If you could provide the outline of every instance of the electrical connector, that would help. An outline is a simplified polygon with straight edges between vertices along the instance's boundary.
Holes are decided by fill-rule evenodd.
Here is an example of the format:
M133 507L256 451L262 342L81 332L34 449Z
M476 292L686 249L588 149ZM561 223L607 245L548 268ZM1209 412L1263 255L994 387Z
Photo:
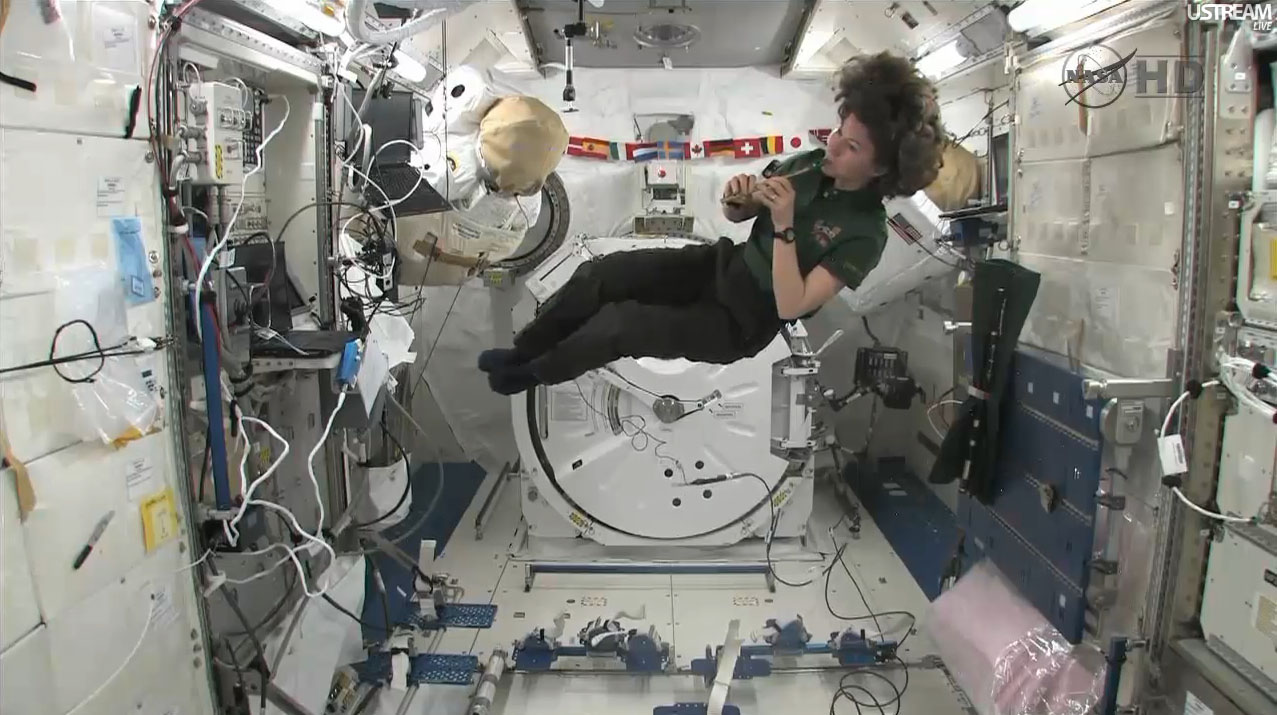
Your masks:
M357 376L361 359L361 350L357 340L352 340L345 345L337 371L337 383L346 386L352 386Z

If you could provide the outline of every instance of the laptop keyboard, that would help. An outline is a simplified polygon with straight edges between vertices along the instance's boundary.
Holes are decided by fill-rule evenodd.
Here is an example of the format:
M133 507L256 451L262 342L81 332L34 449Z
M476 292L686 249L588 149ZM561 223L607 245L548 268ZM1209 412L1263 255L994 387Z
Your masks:
M433 195L434 193L416 168L408 165L374 167L369 177L385 192L385 200L378 196L376 200L380 203L387 201L395 202L394 209L398 215L409 215L413 213L429 213L445 209L447 205L439 206Z

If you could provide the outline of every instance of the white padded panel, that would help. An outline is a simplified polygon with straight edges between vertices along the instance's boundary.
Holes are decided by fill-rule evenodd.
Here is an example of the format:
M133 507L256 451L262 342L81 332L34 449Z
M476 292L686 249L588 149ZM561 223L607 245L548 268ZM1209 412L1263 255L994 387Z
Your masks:
M197 651L199 622L190 599L190 571L176 572L188 562L172 543L88 599L48 622L51 658L57 665L51 685L60 714L72 709L116 671L137 642L152 606L151 594L166 590L169 606L156 611L141 647L119 676L79 712L85 715L100 713L209 713L203 671L205 654Z
M12 2L0 49L0 64L7 73L38 85L34 93L5 84L0 86L0 125L90 133L121 137L128 118L129 98L133 88L141 84L143 71L152 56L153 36L146 23L152 7L141 0L95 0L91 2L62 2L56 4L63 18L51 24L43 23L38 2ZM133 142L144 144L146 121L144 104L140 107Z
M1173 342L1168 335L1173 331L1178 293L1171 287L1170 271L1039 255L1022 255L1019 262L1041 274L1041 286L1021 337L1023 343L1079 358L1083 363L1123 377L1157 377L1165 374L1167 353Z
M159 231L158 198L154 165L146 163L144 143L20 130L0 130L0 217L0 270L4 279L0 302L0 365L13 365L46 359L56 323L31 319L34 315L50 315L57 274L73 267L98 266L114 274L117 260L109 223L112 216L138 216L142 221L142 238L148 252L156 252L155 269L165 265L163 238ZM76 409L67 384L61 381L50 367L0 377L0 406L13 448L18 458L29 461L79 442L71 419ZM129 330L136 335L159 336L164 333L163 303L155 301L128 310ZM138 359L140 369L153 369L158 384L165 384L165 360L150 356ZM119 187L99 194L99 187ZM163 277L154 281L163 290Z
M1180 56L1180 41L1171 34L1175 28L1164 22L1131 35L1104 41L1105 45L1122 57L1137 51L1128 68L1126 88L1112 105L1088 110L1089 135L1087 146L1088 155L1093 156L1153 146L1163 141L1168 123L1175 120L1177 103L1190 100L1170 98L1159 94L1158 84L1153 80L1162 62L1166 62L1166 90L1173 91L1175 84L1173 57ZM1148 69L1147 84L1141 88L1135 66L1141 60Z
M1273 490L1273 478L1277 460L1277 433L1273 429L1271 420L1259 414L1247 403L1239 403L1238 414L1228 416L1225 421L1219 484L1216 499L1222 512L1249 515L1255 514L1257 505L1263 504Z
M1182 227L1182 192L1183 170L1178 146L1168 146L1160 149L1092 159L1089 238L1086 256L1089 260L1170 269L1180 246ZM1169 338L1175 328L1173 322L1165 326Z
M1019 88L1016 94L1016 108L1017 124L1016 149L1019 157L1024 163L1045 160L1075 158L1085 154L1087 138L1082 130L1077 104L1065 104L1067 96L1059 85L1062 76L1061 67L1064 57L1045 61L1024 70L1019 79Z
M144 556L142 525L138 502L160 488L160 474L171 471L165 460L167 433L159 433L133 443L120 451L86 442L28 464L38 502L24 526L42 612L50 622L68 608L83 601L134 567ZM99 519L111 509L116 513L97 545L80 569L72 570L73 561ZM132 464L139 459L149 461L153 470L150 486L137 489L131 501L126 481Z
M16 493L11 471L0 472L0 652L4 651L39 625L40 616L21 523Z
M1083 229L1083 200L1084 166L1081 161L1026 164L1015 188L1013 212L1013 229L1023 254L1039 254L1080 258Z
M1126 86L1112 103L1105 106L1082 107L1076 102L1069 102L1069 94L1061 84L1066 76L1066 64L1077 63L1077 54L1056 55L1041 60L1023 69L1016 98L1018 128L1017 147L1024 162L1093 156L1154 146L1163 141L1183 99L1170 97L1176 85L1173 58L1180 55L1179 40L1172 35L1174 27L1163 23L1130 35L1103 40L1102 45L1114 51L1088 50L1087 57L1107 61L1111 57L1115 60L1137 50L1135 58L1127 65ZM1087 90L1082 100L1095 105L1103 104L1111 95L1101 95L1098 90ZM1166 95L1152 77L1159 71L1162 60L1166 62ZM1137 71L1137 61L1147 68L1146 85L1140 86L1141 73ZM1115 92L1118 85L1104 85ZM1085 65L1093 70L1095 62Z
M8 715L61 715L62 711L50 695L48 685L53 682L53 663L50 653L50 640L47 628L42 626L24 637L0 654L0 711Z

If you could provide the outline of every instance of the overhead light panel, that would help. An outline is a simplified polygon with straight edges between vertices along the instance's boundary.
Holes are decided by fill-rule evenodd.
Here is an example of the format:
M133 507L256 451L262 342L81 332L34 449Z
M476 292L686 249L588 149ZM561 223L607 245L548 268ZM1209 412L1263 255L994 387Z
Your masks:
M341 8L322 1L310 0L266 0L267 4L279 11L295 18L308 28L329 36L338 36L342 34L345 28L345 19L342 15Z
M1007 17L1008 23L1013 30L1031 35L1045 33L1102 11L1121 3L1126 0L1077 0L1073 2L1063 2L1059 0L1026 0L1010 11Z
M967 58L959 48L960 39L956 39L917 60L915 65L919 72L926 76L934 79L939 77L949 70L962 64Z

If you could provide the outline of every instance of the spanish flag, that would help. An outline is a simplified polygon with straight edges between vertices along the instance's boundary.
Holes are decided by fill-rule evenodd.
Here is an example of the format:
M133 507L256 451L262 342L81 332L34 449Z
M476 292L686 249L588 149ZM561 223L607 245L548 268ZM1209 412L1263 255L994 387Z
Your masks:
M600 159L616 158L611 143L605 140L585 137L579 137L571 136L566 151L567 155Z

